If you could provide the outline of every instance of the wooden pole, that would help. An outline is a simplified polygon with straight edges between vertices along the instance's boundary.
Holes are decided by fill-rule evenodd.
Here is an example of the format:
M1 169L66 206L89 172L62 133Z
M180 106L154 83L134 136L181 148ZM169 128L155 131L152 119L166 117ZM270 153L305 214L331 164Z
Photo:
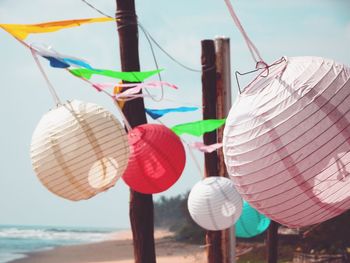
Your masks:
M201 62L202 64L202 92L203 114L203 119L215 119L217 110L216 109L216 68L215 64L216 59L214 41L212 40L204 40L201 42L202 50ZM207 263L223 263L223 255L221 247L222 238L221 235L221 231L207 231L206 237L207 251ZM209 153L205 153L205 177L218 176L218 156L216 151ZM215 130L214 132L207 133L203 136L203 140L206 145L217 143L217 135Z
M230 42L229 38L222 37L218 37L213 41L215 41L216 63L216 89L217 111L216 118L221 119L226 118L230 110L232 104L231 99L231 78L230 55ZM223 259L224 263L235 263L235 227L233 226L228 229L223 231L222 232L222 249L224 258ZM218 156L218 176L229 177L227 172L222 149L217 152ZM218 128L217 137L217 142L223 142L223 131L224 127Z
M270 227L269 225L267 236L267 251L268 263L277 263L278 257L278 228L279 224L276 222L271 220Z
M150 195L139 193L130 189L130 206L129 210L133 239L135 263L155 263L156 261L154 239L154 217L153 212L154 208L152 195ZM117 8L116 16L118 29L120 53L120 58L122 71L140 71L140 67L138 45L138 32L137 19L134 0L116 0ZM126 102L122 110L132 127L147 123L144 107L144 102L142 98L137 99Z

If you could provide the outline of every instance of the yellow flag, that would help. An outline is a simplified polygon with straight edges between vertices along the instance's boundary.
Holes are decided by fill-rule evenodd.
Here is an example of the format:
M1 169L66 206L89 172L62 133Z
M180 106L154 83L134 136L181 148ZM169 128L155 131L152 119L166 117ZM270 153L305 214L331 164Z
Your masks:
M44 33L57 31L62 29L74 27L82 25L82 24L100 22L105 22L115 20L114 18L102 17L101 18L97 18L79 19L71 20L57 21L45 23L35 24L0 24L1 29L2 28L15 37L23 41L29 34L36 33Z
M122 87L120 86L115 86L113 92L114 95L116 95L121 92L122 92ZM122 100L117 100L117 102L120 108L123 109L124 105L125 105L126 101ZM118 82L121 84L124 82Z

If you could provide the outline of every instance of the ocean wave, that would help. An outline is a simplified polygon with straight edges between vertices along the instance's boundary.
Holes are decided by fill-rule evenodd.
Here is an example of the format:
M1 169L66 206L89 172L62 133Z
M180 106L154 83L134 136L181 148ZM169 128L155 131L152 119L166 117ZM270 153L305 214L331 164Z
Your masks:
M59 241L59 240L63 241L65 240L69 241L88 242L97 242L110 239L111 237L111 232L91 231L78 229L76 230L59 228L37 229L24 229L13 227L9 228L4 228L0 229L0 238L13 239L27 239L50 240L55 240Z

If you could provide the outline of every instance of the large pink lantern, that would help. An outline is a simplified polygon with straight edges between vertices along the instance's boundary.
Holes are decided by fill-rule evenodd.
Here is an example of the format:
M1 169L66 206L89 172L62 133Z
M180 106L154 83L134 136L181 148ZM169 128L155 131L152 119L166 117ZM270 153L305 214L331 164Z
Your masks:
M259 211L275 221L290 227L299 227L319 223L336 216L350 208L350 68L346 66L327 59L315 57L294 57L283 60L269 68L269 76L261 76L254 80L240 95L232 107L226 122L223 144L226 164L230 175L242 197Z

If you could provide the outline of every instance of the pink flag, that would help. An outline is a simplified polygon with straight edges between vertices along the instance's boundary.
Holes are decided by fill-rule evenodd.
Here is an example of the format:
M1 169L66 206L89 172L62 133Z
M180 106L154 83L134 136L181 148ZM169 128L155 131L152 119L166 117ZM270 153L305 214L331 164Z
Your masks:
M204 143L200 142L196 142L192 144L191 143L191 148L192 147L202 152L209 153L210 153L222 147L222 143L218 143L209 145L205 145Z

